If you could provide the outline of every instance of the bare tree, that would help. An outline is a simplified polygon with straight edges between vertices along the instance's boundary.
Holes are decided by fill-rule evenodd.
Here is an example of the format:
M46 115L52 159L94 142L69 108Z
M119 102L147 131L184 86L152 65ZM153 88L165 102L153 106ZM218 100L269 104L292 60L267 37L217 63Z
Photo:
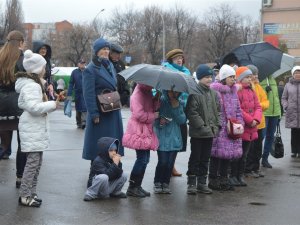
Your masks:
M92 51L92 42L96 39L97 35L92 25L86 24L75 24L70 31L65 31L61 33L48 33L45 38L46 42L52 46L52 60L56 65L63 66L76 66L79 59L83 58L86 60L90 60L93 54Z
M132 5L126 7L123 11L118 8L115 9L111 18L108 22L107 27L108 36L110 37L111 41L117 42L119 44L124 48L124 54L132 56L133 59L132 63L141 63L142 53L141 49L142 47L142 38L143 38L141 26L142 26L141 17L141 13L135 10Z
M253 43L258 41L259 39L260 31L260 27L258 22L253 22L252 18L248 15L246 16L242 16L240 22L240 31L241 39L242 43Z
M239 41L237 41L238 37L238 27L240 16L232 10L232 8L229 4L223 3L215 7L213 7L205 14L204 21L205 26L206 24L207 40L207 45L205 53L207 58L211 61L213 61L217 58L221 57L223 55L235 46L239 45Z
M24 21L23 15L22 6L19 0L6 0L6 4L5 11L2 15L0 27L0 39L4 39L10 31L14 30L18 30L22 32L24 31L23 24L23 19Z

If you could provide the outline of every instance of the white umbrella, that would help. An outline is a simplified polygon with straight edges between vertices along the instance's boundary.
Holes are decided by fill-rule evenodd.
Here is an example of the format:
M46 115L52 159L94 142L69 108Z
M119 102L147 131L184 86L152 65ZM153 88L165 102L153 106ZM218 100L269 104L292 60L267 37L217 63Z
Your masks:
M271 75L275 78L286 72L291 70L294 66L295 61L295 57L292 56L284 53L282 57L281 64L281 66L279 70L276 71Z

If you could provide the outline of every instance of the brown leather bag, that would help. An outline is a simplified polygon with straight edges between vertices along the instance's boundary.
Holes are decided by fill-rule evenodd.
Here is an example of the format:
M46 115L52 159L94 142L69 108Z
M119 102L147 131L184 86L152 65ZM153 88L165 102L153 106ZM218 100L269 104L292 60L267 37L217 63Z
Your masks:
M101 94L97 96L99 102L100 108L100 110L104 113L116 110L120 110L122 106L121 104L120 97L118 91L113 91L106 89L104 90L103 90Z

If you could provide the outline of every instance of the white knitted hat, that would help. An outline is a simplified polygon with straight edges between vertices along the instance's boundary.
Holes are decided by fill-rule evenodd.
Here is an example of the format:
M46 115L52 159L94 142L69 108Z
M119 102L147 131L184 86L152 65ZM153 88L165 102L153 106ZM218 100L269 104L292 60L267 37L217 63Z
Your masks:
M40 55L32 52L31 50L26 50L24 53L23 65L26 72L31 73L40 74L45 66L46 65L46 61L43 56Z
M294 66L291 71L292 72L292 76L296 70L300 70L300 66Z
M220 80L223 80L227 78L228 77L237 75L236 74L236 73L233 67L230 66L226 64L225 64L220 68L219 75Z

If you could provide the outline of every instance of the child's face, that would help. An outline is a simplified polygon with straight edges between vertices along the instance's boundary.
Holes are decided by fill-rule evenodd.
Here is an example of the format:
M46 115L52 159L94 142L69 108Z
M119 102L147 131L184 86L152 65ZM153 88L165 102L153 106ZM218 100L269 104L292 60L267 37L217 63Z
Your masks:
M208 75L204 77L199 80L199 84L200 83L208 87L210 87L210 85L212 82L212 76L210 75Z
M117 154L117 150L110 150L109 152L109 156L111 159Z
M242 84L246 84L250 85L251 83L251 75L250 75L246 77L241 80L241 82Z
M234 85L235 83L235 76L233 75L228 77L225 79L225 81L226 85L230 86L230 87Z

